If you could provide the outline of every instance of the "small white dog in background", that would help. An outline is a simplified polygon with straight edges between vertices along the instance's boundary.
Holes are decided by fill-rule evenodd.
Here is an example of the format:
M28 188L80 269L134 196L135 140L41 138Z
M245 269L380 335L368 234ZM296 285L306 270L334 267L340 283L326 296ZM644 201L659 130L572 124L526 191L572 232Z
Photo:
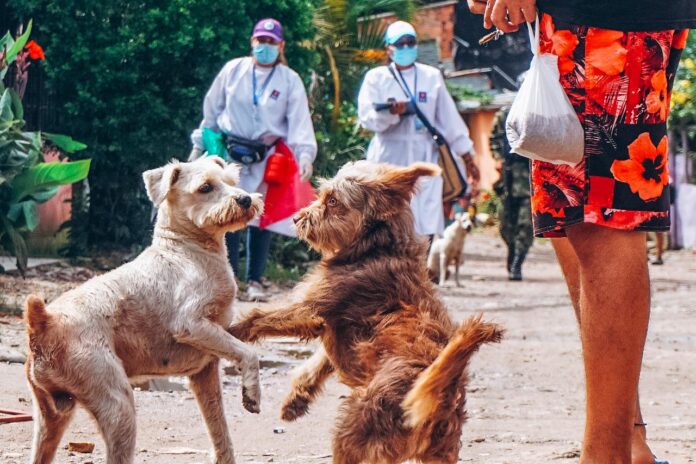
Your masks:
M447 227L442 238L436 238L431 246L428 258L427 265L430 278L440 286L445 285L445 281L449 276L448 267L451 263L455 265L455 284L460 287L459 276L459 267L464 261L464 247L466 235L472 230L473 224L468 213L456 213L454 222Z

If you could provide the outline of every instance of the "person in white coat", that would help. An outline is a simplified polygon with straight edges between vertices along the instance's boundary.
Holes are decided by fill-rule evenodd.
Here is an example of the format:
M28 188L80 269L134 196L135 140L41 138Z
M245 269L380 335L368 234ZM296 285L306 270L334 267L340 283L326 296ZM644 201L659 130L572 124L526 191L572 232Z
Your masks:
M297 73L284 64L284 45L282 25L275 19L267 18L259 21L254 27L251 39L252 56L237 58L227 62L215 79L204 99L203 110L204 117L200 128L192 133L193 151L190 158L196 158L206 149L202 135L204 129L226 136L232 136L263 143L270 148L265 158L260 161L242 165L240 177L240 187L249 192L265 193L267 186L263 181L267 161L277 140L282 139L295 155L301 178L306 182L311 176L317 151L317 145L304 84ZM290 217L262 229L258 227L258 222L252 222L247 229L247 289L246 296L248 300L263 301L267 298L262 284L271 240L271 231L294 236ZM241 231L226 236L229 258L234 271L238 276L239 247Z
M447 89L441 73L437 68L416 62L417 54L417 38L415 29L408 22L398 21L390 24L385 33L386 48L390 63L368 71L361 87L358 99L358 113L361 126L376 133L368 146L367 160L406 167L415 162L438 163L438 151L430 133L409 107L414 104L423 112L433 126L442 133L455 155L462 156L467 171L474 181L478 181L478 170L472 160L473 143L469 136L468 129L458 112L455 104ZM442 198L443 181L441 177L421 179L420 191L413 198L411 204L415 219L416 232L422 235L432 236L444 232L444 218ZM375 108L375 104L389 103L388 109Z

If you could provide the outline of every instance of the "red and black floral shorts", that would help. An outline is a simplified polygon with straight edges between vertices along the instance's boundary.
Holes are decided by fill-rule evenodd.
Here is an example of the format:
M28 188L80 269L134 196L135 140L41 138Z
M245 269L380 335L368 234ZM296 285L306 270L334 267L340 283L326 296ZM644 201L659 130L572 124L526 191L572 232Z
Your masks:
M544 14L541 23L541 51L557 55L562 84L583 126L585 133L585 158L576 168L532 161L532 204L535 235L553 237L565 236L565 227L580 223L591 223L623 230L664 231L669 229L668 147L666 121L669 111L670 92L681 53L686 43L689 30L671 30L656 32L623 32L564 23Z

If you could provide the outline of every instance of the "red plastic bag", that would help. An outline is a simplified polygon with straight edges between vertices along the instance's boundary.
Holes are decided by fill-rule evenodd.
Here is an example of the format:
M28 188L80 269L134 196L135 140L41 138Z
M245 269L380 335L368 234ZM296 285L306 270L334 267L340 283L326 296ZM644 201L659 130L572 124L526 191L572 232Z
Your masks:
M301 209L313 202L316 197L313 187L308 181L301 181L299 171L294 155L290 149L282 140L276 144L275 152L268 158L264 175L264 181L268 186L265 198L264 213L260 220L259 226L263 229L274 223L291 217Z

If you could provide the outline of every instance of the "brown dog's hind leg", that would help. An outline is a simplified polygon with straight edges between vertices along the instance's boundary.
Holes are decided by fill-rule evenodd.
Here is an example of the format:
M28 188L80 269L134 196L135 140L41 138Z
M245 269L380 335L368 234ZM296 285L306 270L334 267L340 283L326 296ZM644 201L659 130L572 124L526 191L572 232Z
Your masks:
M34 433L32 451L30 460L31 464L48 464L52 461L65 430L74 414L75 401L69 394L62 392L51 394L32 384L30 379L31 387L34 399Z
M214 448L216 464L235 464L233 449L224 413L218 366L220 361L216 360L209 364L199 372L190 376L190 388L196 398Z
M329 360L322 344L318 349L309 359L300 366L293 377L291 390L284 400L281 409L281 416L284 421L292 421L306 414L312 401L322 392L325 381L334 373L334 367Z
M418 364L402 359L392 359L385 361L368 386L364 389L354 390L352 395L344 402L336 425L333 446L334 464L373 463L399 463L414 458L418 449L426 446L414 431L404 425L403 411L401 407L401 402L411 387L413 380L422 369Z

